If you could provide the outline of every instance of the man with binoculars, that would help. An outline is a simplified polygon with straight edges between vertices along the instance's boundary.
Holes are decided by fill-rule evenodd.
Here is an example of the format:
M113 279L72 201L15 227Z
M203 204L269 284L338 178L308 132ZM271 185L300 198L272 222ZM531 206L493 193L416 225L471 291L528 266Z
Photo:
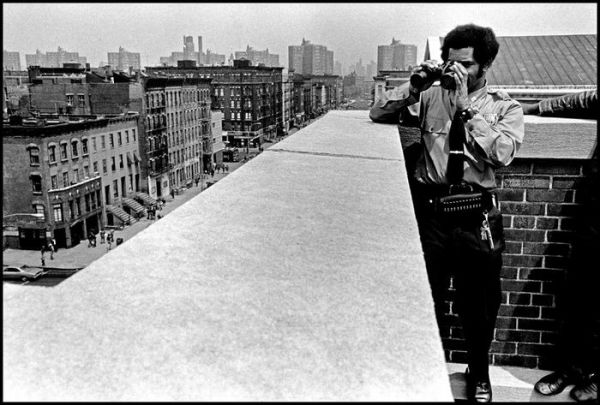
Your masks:
M423 62L413 73L410 82L384 93L371 107L370 118L376 122L397 123L418 112L418 122L421 132L421 146L416 155L414 167L409 167L409 179L439 327L443 324L445 298L451 274L455 291L455 307L460 317L467 348L467 394L469 401L490 402L492 398L488 356L501 299L500 274L504 241L502 220L494 190L496 186L495 169L510 164L523 141L524 133L523 109L505 93L487 90L486 74L497 54L499 46L492 29L469 24L458 26L445 36L442 48L443 65L430 61Z

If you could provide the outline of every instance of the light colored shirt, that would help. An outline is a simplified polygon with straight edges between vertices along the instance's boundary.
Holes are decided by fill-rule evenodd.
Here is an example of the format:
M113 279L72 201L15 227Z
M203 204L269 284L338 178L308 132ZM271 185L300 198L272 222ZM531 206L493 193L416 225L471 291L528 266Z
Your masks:
M489 91L487 85L473 92L468 95L472 107L480 111L465 124L466 134L464 169L464 181L490 189L496 187L495 176L495 169L510 164L523 141L524 133L523 111L520 104L503 92ZM371 119L376 122L397 122L402 114L418 112L423 146L423 153L417 161L414 175L417 181L427 184L447 184L446 172L449 153L449 131L456 108L455 100L451 99L448 92L442 89L439 85L435 85L420 94L420 101L409 92L409 82L383 93L380 99L376 100L370 112Z

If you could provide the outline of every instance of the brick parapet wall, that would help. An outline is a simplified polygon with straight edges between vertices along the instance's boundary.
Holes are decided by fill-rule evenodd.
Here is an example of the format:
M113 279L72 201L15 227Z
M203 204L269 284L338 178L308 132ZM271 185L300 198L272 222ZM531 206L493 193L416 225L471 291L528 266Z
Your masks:
M503 255L503 267L501 275L502 299L490 354L492 364L551 369L555 366L555 354L560 319L557 306L557 298L565 277L575 232L575 217L581 205L582 197L586 190L585 180L590 161L578 159L517 158L511 165L497 172L498 195L504 219L506 249ZM459 319L453 307L453 288L448 293L446 324L440 327L447 361L466 363L466 351Z

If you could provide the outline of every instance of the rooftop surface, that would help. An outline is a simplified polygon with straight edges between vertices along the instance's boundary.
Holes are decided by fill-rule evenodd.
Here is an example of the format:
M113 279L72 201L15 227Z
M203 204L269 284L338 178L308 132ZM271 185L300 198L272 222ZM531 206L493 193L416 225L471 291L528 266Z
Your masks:
M23 288L17 285L4 284L4 399L8 401L283 400L329 400L452 401L452 393L437 328L396 125L372 124L367 111L333 112L270 148L166 216L53 288Z

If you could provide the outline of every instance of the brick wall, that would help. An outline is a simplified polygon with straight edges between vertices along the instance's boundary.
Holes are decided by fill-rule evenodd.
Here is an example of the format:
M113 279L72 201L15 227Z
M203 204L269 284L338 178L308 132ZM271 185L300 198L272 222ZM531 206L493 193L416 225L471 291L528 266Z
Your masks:
M502 284L502 301L496 325L495 337L490 352L490 359L493 364L549 369L554 367L556 342L558 338L559 316L556 305L561 285L565 277L574 234L575 219L585 187L585 180L590 160L517 158L511 165L496 172L500 205L504 220L506 249L503 255ZM464 363L467 359L460 322L454 310L452 301L454 292L451 288L448 294L446 324L441 327L443 342L448 361Z

